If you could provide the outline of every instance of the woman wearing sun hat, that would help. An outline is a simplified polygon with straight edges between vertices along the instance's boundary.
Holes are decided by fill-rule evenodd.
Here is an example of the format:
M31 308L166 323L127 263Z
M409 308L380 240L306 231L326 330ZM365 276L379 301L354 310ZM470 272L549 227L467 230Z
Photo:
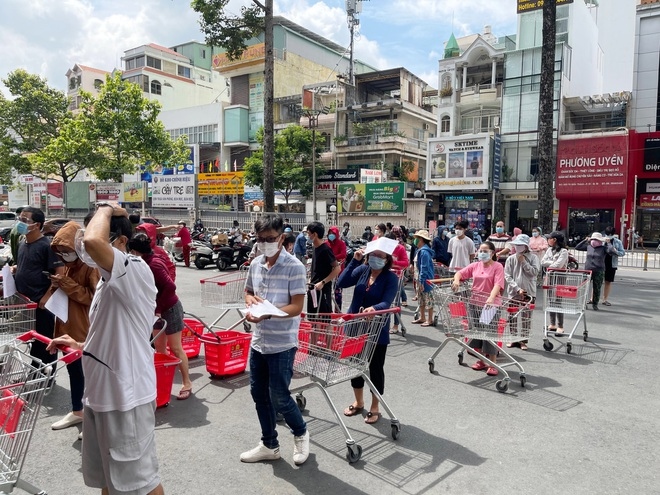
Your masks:
M594 310L599 310L598 304L600 299L601 289L604 279L605 267L605 258L607 253L612 247L608 239L599 232L593 232L589 238L585 239L574 248L579 251L586 251L587 253L585 264L585 270L591 270L592 292L592 299L586 304L592 304Z
M411 322L426 327L433 325L433 310L432 287L426 281L434 279L433 251L430 246L432 239L429 234L428 230L417 230L413 236L413 241L417 251L416 259L418 275L417 282L417 291L419 302L419 318Z

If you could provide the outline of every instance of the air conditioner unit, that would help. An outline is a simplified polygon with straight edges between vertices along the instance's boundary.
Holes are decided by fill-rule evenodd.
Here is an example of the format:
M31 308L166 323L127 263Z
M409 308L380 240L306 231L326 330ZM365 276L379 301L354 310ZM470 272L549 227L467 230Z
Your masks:
M425 130L429 130L430 128L430 124L426 123L423 124L423 129Z

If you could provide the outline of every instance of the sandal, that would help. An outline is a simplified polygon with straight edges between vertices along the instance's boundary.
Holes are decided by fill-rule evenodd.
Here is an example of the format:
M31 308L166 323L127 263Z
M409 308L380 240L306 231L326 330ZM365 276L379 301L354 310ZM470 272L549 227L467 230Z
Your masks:
M605 306L611 306L611 303L609 301L605 301L601 303Z
M522 342L520 344L520 349L524 351L529 349L528 348L528 347L526 343Z
M563 336L564 334L564 329L562 327L558 327L555 331L555 336Z
M408 305L407 301L404 301L400 304L404 307L407 307Z
M425 322L420 325L420 326L424 327L428 327L432 326L432 323L431 323L424 321Z
M397 328L393 328L389 330L389 334L397 334L399 333L399 329Z
M418 299L417 295L416 297L415 295L412 299L413 301L417 301Z
M184 389L180 390L178 396L177 395L177 400L185 400L189 398L192 394L192 389L190 389L182 390Z
M348 408L344 410L344 415L347 416L355 416L360 414L363 412L364 408L363 406L358 407L351 404Z
M379 419L381 415L379 412L373 412L369 411L364 421L365 421L366 424L375 424Z
M418 320L413 320L412 323L414 324L418 324L425 323L425 320L423 319L416 319Z
M490 376L496 376L500 373L499 372L496 367L489 367L486 372L487 375Z

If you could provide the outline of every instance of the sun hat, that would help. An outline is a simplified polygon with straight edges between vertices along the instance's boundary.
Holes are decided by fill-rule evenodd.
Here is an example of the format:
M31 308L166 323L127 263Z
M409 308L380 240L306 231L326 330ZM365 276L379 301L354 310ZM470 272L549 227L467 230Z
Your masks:
M590 239L591 240L597 240L603 242L603 243L607 241L608 239L599 232L595 232L591 234Z
M511 241L511 244L516 245L523 245L529 247L529 236L525 234L519 234L515 239Z
M413 237L419 237L424 239L428 241L432 240L427 229L421 229L421 230L417 230L413 235Z

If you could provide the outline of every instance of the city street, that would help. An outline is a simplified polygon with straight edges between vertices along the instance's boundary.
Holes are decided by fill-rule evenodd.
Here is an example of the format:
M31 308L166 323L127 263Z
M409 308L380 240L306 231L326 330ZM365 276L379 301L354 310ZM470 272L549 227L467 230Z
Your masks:
M655 314L660 288L659 272L620 268L610 299L612 306L586 312L590 339L585 344L578 329L570 356L558 340L552 353L542 348L543 302L539 296L528 352L512 349L527 373L526 389L521 388L516 370L509 368L512 380L507 394L495 391L495 379L467 367L475 361L467 355L463 367L457 364L458 345L450 345L436 358L434 374L429 373L427 359L445 337L436 329L411 324L414 302L402 313L409 334L393 336L387 355L385 398L403 425L399 439L392 441L390 424L386 415L375 425L366 425L361 417L345 418L347 427L363 449L362 460L352 465L346 461L345 438L323 396L315 389L308 391L305 416L311 436L311 454L306 464L297 468L292 461L293 439L283 424L279 426L282 460L257 464L241 464L239 454L258 444L260 432L249 389L248 373L224 379L210 379L201 356L190 363L195 395L183 402L173 397L170 405L157 411L157 444L163 482L167 494L411 494L525 494L658 493L660 399L657 391L660 324ZM51 395L45 399L22 476L51 495L100 493L84 486L80 469L81 458L77 427L53 432L49 426L69 410L68 379L64 368ZM186 310L211 322L220 310L201 307L199 279L219 274L216 270L201 271L178 266L177 289ZM348 382L329 389L336 407L341 411L353 400ZM238 317L234 310L225 319L229 325ZM568 317L565 326L568 332L576 318ZM180 377L177 372L173 392L179 391Z

